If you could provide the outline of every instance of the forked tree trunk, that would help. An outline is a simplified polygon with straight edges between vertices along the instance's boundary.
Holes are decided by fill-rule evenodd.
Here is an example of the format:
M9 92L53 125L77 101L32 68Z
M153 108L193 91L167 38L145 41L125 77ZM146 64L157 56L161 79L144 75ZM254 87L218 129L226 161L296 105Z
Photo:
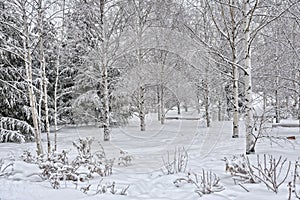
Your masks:
M39 125L38 120L38 116L36 104L36 99L33 88L32 66L32 61L31 52L29 48L30 47L29 30L27 19L27 13L26 7L24 1L21 6L22 7L22 11L23 17L22 15L23 21L23 35L24 33L23 42L24 58L26 73L28 92L30 104L31 114L34 130L34 134L37 150L36 148L37 155L39 155L43 154L43 150L41 141L41 137Z

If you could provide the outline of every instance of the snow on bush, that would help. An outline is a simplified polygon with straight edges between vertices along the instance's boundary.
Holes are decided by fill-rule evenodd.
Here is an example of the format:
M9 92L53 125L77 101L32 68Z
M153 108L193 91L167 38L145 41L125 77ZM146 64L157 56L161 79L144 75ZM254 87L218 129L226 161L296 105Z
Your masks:
M187 171L186 170L186 169L188 162L188 154L184 147L176 149L175 149L173 157L171 159L168 151L167 153L167 157L165 161L164 157L162 158L163 162L163 168L161 169L163 173L168 175L170 174L174 174Z
M202 174L199 174L201 175L195 173L189 172L186 177L182 177L177 179L172 183L174 183L176 187L180 187L183 182L189 183L194 185L195 187L195 191L199 196L203 196L205 194L210 194L215 192L219 192L224 190L224 188L220 183L220 178L214 173L210 171L205 171L203 168L202 170Z
M224 158L225 164L225 171L230 173L236 185L238 182L239 184L244 183L257 183L258 181L253 174L253 170L249 160L244 154L238 156L234 155L231 159Z
M87 181L92 178L96 176L108 176L112 174L112 168L114 159L107 159L103 148L100 143L100 150L93 153L91 149L91 145L94 140L95 139L86 137L87 138L80 138L76 141L73 142L73 146L77 148L77 156L72 161L69 157L69 152L63 149L61 153L57 152L53 152L47 155L43 155L38 157L34 157L29 151L25 151L21 157L25 162L33 163L38 164L40 169L42 169L42 175L44 179L48 180L53 188L58 189L61 185L62 182L71 181L77 186L79 182Z
M225 158L226 171L230 172L234 179L235 183L256 183L261 182L265 184L267 188L276 193L277 193L280 186L285 182L288 177L290 170L291 162L281 156L277 158L272 155L263 154L262 158L258 154L256 163L251 164L248 157L244 155L235 156L231 159Z
M118 159L118 165L128 166L131 165L131 161L133 160L133 156L129 155L128 152L121 150L120 151L120 155Z

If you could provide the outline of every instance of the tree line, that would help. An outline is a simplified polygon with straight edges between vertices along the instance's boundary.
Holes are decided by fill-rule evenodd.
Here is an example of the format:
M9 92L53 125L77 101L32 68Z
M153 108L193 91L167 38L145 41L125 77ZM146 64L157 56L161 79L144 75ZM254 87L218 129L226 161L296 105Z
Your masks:
M210 0L30 0L0 0L0 86L1 90L0 107L0 117L1 141L36 141L37 154L43 154L41 135L44 131L47 137L47 152L57 149L57 131L60 124L74 124L96 122L104 131L104 141L110 140L111 126L126 124L128 119L134 115L139 118L141 132L146 130L145 116L150 112L155 112L159 121L164 125L166 113L170 110L176 108L179 115L182 109L194 106L205 120L208 128L211 124L211 120L232 120L233 124L232 137L239 137L239 119L244 116L246 127L246 153L254 152L253 133L255 126L255 116L259 115L255 105L256 99L262 99L264 116L275 117L277 123L283 118L291 117L300 119L300 92L299 39L300 5L298 0ZM54 139L51 139L50 127L55 127Z

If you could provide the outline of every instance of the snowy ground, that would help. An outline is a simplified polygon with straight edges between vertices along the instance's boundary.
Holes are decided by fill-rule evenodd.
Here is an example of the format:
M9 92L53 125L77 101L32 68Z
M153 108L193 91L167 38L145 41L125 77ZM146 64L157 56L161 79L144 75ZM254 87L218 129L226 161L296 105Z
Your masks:
M251 200L274 199L282 200L288 198L287 182L281 186L278 194L269 191L263 183L257 184L247 184L243 185L251 192L246 192L241 186L235 185L229 173L225 173L225 163L221 160L225 157L229 158L244 153L245 141L243 122L241 122L241 137L236 139L231 138L232 122L213 122L211 128L204 128L204 121L188 120L167 120L165 125L160 125L155 115L148 115L146 132L139 132L139 125L137 120L131 120L127 127L113 129L111 141L102 144L109 158L118 158L120 150L124 150L134 157L131 166L114 166L112 175L104 178L103 182L116 182L117 189L130 185L127 196L118 196L110 194L102 194L92 195L92 192L87 195L75 189L75 185L69 183L57 190L53 189L47 181L42 181L36 174L40 172L37 166L21 161L19 157L25 149L33 151L34 143L16 144L0 144L0 157L7 161L13 157L16 161L14 165L14 174L7 178L0 178L0 200L11 200L15 199L30 200L43 200L50 199L61 200L70 199L74 200L91 199L113 199L136 200L140 199L151 200L165 200L170 199L187 200L202 199L206 200L247 199ZM200 197L194 192L194 188L190 183L178 188L172 183L176 178L184 177L186 173L170 175L163 175L161 170L162 164L162 157L166 157L168 151L172 153L176 147L185 147L189 155L189 160L187 171L201 173L202 169L214 171L221 179L221 183L226 189L220 192ZM271 142L268 138L258 142L256 154L271 154L277 156L282 155L293 162L300 157L299 128L286 128L278 127L273 129L272 136L296 136L296 140L278 140ZM64 128L59 131L59 151L63 149L72 149L71 153L75 151L71 143L79 137L93 136L98 141L102 141L102 131L98 128L90 127ZM97 185L101 178L96 178L87 183L81 183L82 186L90 184ZM195 116L196 112L187 112L185 116ZM250 155L250 160L255 160L257 155ZM97 150L98 146L96 144L92 147ZM96 188L91 187L91 191Z

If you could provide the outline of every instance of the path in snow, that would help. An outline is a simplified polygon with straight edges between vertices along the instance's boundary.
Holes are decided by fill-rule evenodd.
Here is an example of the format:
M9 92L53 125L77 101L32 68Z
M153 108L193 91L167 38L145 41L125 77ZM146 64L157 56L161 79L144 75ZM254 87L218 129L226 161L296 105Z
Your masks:
M226 141L230 138L231 130L231 123L229 122L220 121L216 121L211 123L211 127L207 129L206 130L206 134L202 141L202 144L200 150L200 155L201 159L205 159L204 158L209 156L211 152L212 152L217 145L218 143Z

